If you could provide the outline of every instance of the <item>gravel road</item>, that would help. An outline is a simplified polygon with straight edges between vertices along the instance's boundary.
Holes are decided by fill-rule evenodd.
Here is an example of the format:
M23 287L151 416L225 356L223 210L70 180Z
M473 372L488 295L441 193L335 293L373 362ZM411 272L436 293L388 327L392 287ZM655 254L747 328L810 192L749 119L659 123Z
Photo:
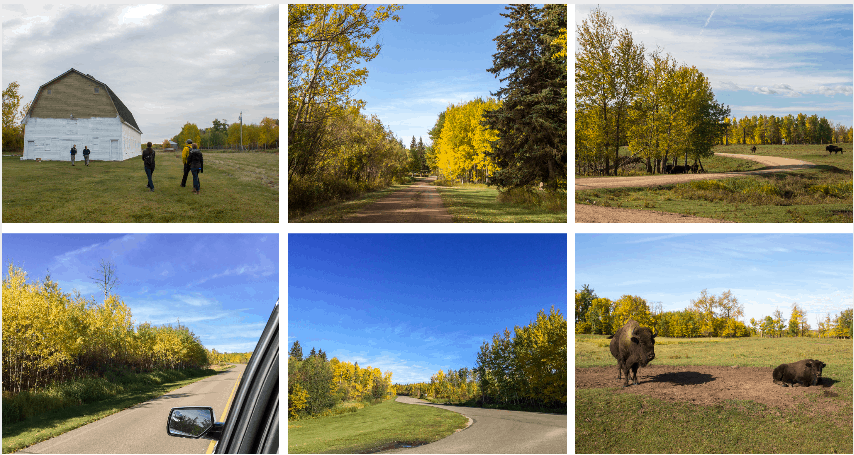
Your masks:
M204 439L195 439L171 437L166 434L166 423L171 408L186 406L209 406L213 408L216 420L220 419L237 380L243 374L246 364L238 364L234 368L173 391L153 400L148 401L48 440L28 447L16 453L43 453L98 454L120 453L135 454L170 453L205 453L211 441Z
M362 223L432 223L441 222L450 223L454 220L445 207L435 187L428 183L437 178L433 176L429 178L416 180L414 184L393 193L371 204L361 211L344 218L343 222Z
M421 400L398 395L397 401L409 404L431 406L459 413L469 418L472 422L469 427L436 442L412 448L392 450L386 453L568 453L567 415L558 415L532 412L512 411L441 405L437 405Z
M609 177L575 178L575 191L604 188L637 187L650 187L688 182L694 180L707 180L728 178L810 168L815 165L809 162L788 158L753 155L717 153L716 156L746 159L761 163L767 166L756 170L740 172L696 174L657 175L632 177ZM656 211L632 209L597 207L585 204L575 204L575 221L579 223L603 223L607 222L622 223L700 223L725 222L720 220Z

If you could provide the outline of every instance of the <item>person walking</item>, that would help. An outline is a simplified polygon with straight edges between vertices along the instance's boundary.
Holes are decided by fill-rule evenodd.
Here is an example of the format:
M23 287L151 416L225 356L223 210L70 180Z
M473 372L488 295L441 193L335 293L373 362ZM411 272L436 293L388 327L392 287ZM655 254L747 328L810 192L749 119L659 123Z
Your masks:
M152 147L152 143L148 141L147 147L142 154L142 159L144 163L144 167L148 180L147 186L152 193L154 191L154 187L152 179L152 175L154 171L155 167L155 153Z
M192 149L192 140L188 139L187 138L186 143L187 144L184 148L182 152L182 160L184 165L183 172L183 177L181 183L181 187L185 187L188 175L190 171L190 167L188 163L188 157Z
M198 149L196 144L193 144L192 152L189 153L188 158L188 163L193 175L193 194L200 194L200 184L198 174L203 172L203 155Z
M72 166L75 166L74 162L77 153L76 144L73 144L73 145L70 151L71 159Z
M89 161L90 151L88 148L88 146L84 146L83 154L86 167L87 166L89 166Z

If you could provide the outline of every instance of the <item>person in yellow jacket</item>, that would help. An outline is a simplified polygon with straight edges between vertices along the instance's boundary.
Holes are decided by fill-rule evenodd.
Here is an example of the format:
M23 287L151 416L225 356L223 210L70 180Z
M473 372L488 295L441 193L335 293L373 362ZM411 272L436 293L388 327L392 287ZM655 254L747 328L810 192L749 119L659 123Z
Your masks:
M190 166L188 162L189 153L192 149L192 140L188 139L187 138L186 143L187 144L184 148L182 152L182 159L184 167L183 170L183 176L181 184L181 187L185 187L189 172L190 172Z

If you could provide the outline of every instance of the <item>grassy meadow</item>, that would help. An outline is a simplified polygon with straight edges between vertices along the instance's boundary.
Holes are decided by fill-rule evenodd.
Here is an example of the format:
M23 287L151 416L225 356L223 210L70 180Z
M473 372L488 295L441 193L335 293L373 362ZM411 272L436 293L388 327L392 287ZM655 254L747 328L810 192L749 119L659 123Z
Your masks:
M404 445L413 446L434 442L445 437L466 426L468 419L460 414L427 406L403 404L391 399L376 405L365 407L354 412L334 416L292 421L288 422L288 453L370 453L397 448Z
M15 395L4 393L2 404L3 419L2 440L2 453L11 453L111 415L135 405L161 396L171 391L213 375L228 368L198 370L169 370L138 374L110 373L100 378L87 378L55 385L41 390L26 391Z
M852 172L854 161L850 143L841 146L848 149L846 154L828 154L822 145L778 145L758 146L755 155L762 155L798 159L817 164L816 168L716 180L707 180L645 188L621 188L578 191L575 195L576 203L610 207L653 210L706 217L736 222L847 222L852 222ZM707 172L730 172L760 169L765 166L752 161L722 157L716 157L703 162ZM716 146L715 153L751 154L749 145ZM647 175L640 166L625 169L626 175Z
M69 161L21 161L18 156L3 156L2 161L3 205L3 223L170 223L174 222L261 223L279 222L279 153L256 152L204 151L205 172L199 175L201 194L192 194L192 172L188 176L186 188L179 187L184 172L180 154L157 152L155 170L153 174L154 192L149 191L141 157L137 157L120 162L92 161L87 168L79 158L72 167Z
M449 186L437 183L437 189L444 204L453 217L454 222L479 223L567 223L566 194L563 192L553 195L535 190L528 191L514 190L508 193L500 193L496 188L482 184L464 184Z
M656 338L656 357L650 365L771 367L805 358L819 359L827 364L822 376L834 380L832 394L825 394L837 409L826 415L816 415L814 395L809 403L800 403L795 410L776 409L748 400L728 400L726 404L707 406L686 402L665 401L636 393L614 393L622 387L616 376L617 365L608 348L610 341L604 335L575 335L575 368L595 367L614 367L614 388L575 389L576 453L851 453L852 447L852 340L804 338L704 338L700 339Z

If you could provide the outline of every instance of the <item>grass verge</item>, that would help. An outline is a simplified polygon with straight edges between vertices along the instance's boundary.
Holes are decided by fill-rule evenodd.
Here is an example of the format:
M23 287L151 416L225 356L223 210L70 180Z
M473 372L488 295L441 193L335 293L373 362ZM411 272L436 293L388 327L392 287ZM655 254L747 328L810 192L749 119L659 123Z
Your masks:
M260 152L227 152L205 151L205 172L199 176L201 189L200 195L192 194L192 174L188 175L187 187L179 187L184 172L181 159L173 154L158 153L153 180L155 191L150 193L141 159L137 157L120 162L92 161L87 168L80 159L74 167L65 161L22 161L15 156L2 158L3 208L3 222L75 223L224 222L234 223L253 222L274 223L279 221L279 154Z
M212 369L204 370L162 371L140 374L107 375L103 378L89 378L56 385L39 391L23 392L14 396L4 394L3 407L2 453L10 453L59 435L141 403L161 396L171 391L218 373Z
M481 184L467 184L452 186L436 186L444 204L453 217L454 222L493 223L567 223L566 193L561 193L551 196L545 196L533 195L529 192L521 191L525 194L500 194L496 188ZM561 207L561 197L563 203Z
M302 222L319 223L342 222L345 217L361 210L377 200L411 184L411 182L406 184L393 184L390 186L379 190L362 193L352 199L344 201L337 200L325 203L309 213L289 212L288 222Z
M817 418L805 409L791 412L772 410L761 404L742 400L729 400L726 404L714 406L700 406L686 402L674 403L634 394L617 394L610 388L576 389L575 422L575 453L849 453L851 449L850 407L837 418Z
M357 412L328 417L288 422L288 453L370 453L394 448L404 445L419 445L437 441L466 426L467 418L456 413L427 406L410 405L388 400L380 404L363 408Z

